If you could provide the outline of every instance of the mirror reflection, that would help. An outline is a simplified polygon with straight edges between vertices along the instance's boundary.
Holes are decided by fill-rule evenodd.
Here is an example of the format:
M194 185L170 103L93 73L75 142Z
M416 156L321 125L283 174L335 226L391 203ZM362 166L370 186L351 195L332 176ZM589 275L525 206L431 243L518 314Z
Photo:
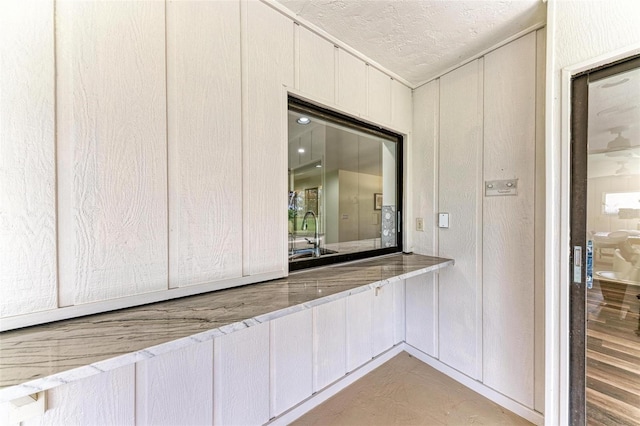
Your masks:
M294 262L305 259L360 252L397 246L397 179L397 142L392 140L331 121L324 117L310 115L308 111L301 112L290 108L288 119L288 158L289 194L288 211L289 261Z

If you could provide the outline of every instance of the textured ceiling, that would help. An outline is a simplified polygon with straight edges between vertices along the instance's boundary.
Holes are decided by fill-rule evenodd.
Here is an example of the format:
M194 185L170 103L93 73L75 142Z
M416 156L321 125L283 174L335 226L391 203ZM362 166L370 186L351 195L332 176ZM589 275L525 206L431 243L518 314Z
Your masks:
M389 70L404 78L415 85L432 78L465 60L546 19L546 4L539 0L499 1L495 0L276 0L304 20L312 23Z

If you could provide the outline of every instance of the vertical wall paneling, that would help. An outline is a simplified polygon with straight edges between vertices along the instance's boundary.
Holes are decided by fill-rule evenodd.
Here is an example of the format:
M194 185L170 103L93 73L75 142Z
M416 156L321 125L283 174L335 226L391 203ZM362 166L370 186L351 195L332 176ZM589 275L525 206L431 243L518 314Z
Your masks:
M337 104L349 112L356 115L363 115L366 111L366 101L367 99L366 88L367 66L363 61L357 58L341 49L338 49L337 97Z
M393 346L394 342L396 328L394 310L395 306L394 301L394 284L388 284L373 290L372 336L373 356L376 356Z
M271 358L271 402L270 417L275 417L312 395L312 378L313 374L312 359L313 346L312 321L312 310L305 310L274 320L270 322L271 331L270 336L271 342L270 346Z
M63 306L102 300L167 289L168 283L166 100L165 91L165 7L162 2L132 2L61 2L56 5L57 120L58 165L60 298Z
M546 51L546 29L536 31L537 40L536 47L536 149L535 218L535 261L534 268L535 292L534 315L534 346L535 350L534 373L534 409L539 412L544 412L545 398L544 380L545 356L545 347L544 343L545 335L544 277L545 211L545 134L544 123Z
M299 27L299 75L300 91L318 100L334 103L335 98L334 94L335 88L335 66L334 62L335 58L334 45L330 42L303 27Z
M240 330L214 340L214 424L218 425L239 424L265 424L269 419L269 324L265 323Z
M135 371L136 377L136 425L176 425L181 424L204 425L213 423L213 340L191 345L185 348L164 354L136 363Z
M435 286L431 276L434 274L426 274L410 278L406 280L406 342L410 345L433 357L437 357L436 346L438 335L437 325L438 319L437 301L435 297Z
M393 317L394 326L393 335L393 343L394 345L406 340L406 299L405 281L403 280L393 284L393 300L394 298Z
M367 362L373 357L372 323L372 307L374 290L363 292L350 296L346 300L346 322L347 326L346 331L347 353L347 371L350 372Z
M293 49L294 24L287 18L260 1L248 1L241 6L246 8L246 47L243 60L246 64L246 73L243 77L246 90L246 109L243 150L243 275L249 275L286 270L286 187L287 154L286 145L287 132L286 123L287 106L282 85L292 87L294 78Z
M0 1L0 271L0 286L2 293L0 300L0 317L4 317L57 308L55 179L54 46L53 1L27 2L16 0Z
M477 306L481 296L481 276L477 273L481 265L481 244L477 243L481 235L482 212L478 200L482 193L482 108L481 61L476 60L441 77L440 82L439 204L439 211L449 213L450 223L448 229L438 229L439 253L441 257L456 258L454 267L442 269L439 278L439 337L439 355L443 362L475 379L479 379L478 363L481 356L477 349L477 343L481 336L481 323L478 319L482 312Z
M386 124L391 122L391 78L374 67L367 65L367 88L368 116L374 121L379 123Z
M169 228L170 286L177 287L242 276L242 161L241 116L240 19L239 2L231 1L215 2L196 2L172 1L167 3L167 84L169 167Z
M333 302L321 305L313 308L314 317L313 328L313 392L317 392L345 375L347 371L346 366L346 299L340 299Z
M485 56L484 127L484 175L486 180L518 178L518 196L485 197L483 205L483 252L487 254L483 259L483 381L487 385L531 408L533 407L534 337L534 242L535 160L535 156L536 36L533 32L490 53Z
M413 233L414 251L421 254L434 255L438 253L437 240L438 234L436 226L436 221L438 209L438 164L439 112L439 78L415 90L413 97L413 114L412 155L408 160L412 175L412 184L415 190L411 192L413 196L412 204L413 212L413 219L421 217L424 221L424 231L415 231L415 223L410 223L409 230ZM437 274L431 274L434 278Z
M396 80L391 80L391 123L397 128L407 132L411 131L412 125L412 118L413 114L412 109L412 90L408 87Z
M120 368L66 384L47 391L46 410L43 415L22 422L21 426L93 425L133 425L135 421L135 365L128 365Z

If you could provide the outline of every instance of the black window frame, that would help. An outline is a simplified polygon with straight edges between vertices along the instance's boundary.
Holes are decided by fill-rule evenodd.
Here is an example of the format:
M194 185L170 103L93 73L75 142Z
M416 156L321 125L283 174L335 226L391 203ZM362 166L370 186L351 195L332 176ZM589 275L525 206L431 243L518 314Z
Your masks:
M403 224L402 217L404 196L403 191L404 176L403 171L403 150L404 136L400 134L376 125L362 121L333 110L326 108L296 97L289 94L287 112L291 110L311 115L333 123L354 129L378 137L395 140L396 146L396 210L397 220L396 247L382 248L351 253L339 254L299 260L288 262L289 272L299 271L305 269L354 261L403 252Z

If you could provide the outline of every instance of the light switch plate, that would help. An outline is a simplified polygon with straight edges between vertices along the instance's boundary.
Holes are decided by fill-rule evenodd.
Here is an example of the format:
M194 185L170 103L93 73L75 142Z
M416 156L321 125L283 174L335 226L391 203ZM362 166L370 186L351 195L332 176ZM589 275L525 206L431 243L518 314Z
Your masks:
M439 213L438 216L438 227L441 228L449 228L449 214L447 213Z
M424 231L424 222L423 218L416 218L416 230L419 231Z

